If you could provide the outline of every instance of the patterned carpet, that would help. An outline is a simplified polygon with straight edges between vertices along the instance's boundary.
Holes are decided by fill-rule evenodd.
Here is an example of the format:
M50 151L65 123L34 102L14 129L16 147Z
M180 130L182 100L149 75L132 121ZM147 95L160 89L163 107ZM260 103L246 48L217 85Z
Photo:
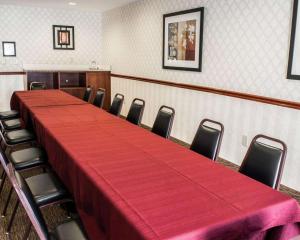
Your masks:
M9 205L6 216L4 217L0 217L0 240L17 240L22 239L25 232L25 229L29 220L25 212L21 206L16 215L14 223L10 234L8 236L6 233L6 228L14 206L16 199L16 194L14 193ZM67 219L66 211L58 206L48 207L42 210L43 214L50 229L52 229L60 223ZM1 213L2 213L8 194L10 187L7 180L0 198L0 209ZM300 193L296 191L285 186L281 185L280 191L293 197L300 202ZM218 159L218 162L234 170L238 170L238 166L232 163L222 159ZM34 231L31 231L29 239L38 239L38 238ZM26 177L37 174L37 170L24 174L25 178ZM190 147L186 144L176 139L171 139L175 142L186 147Z

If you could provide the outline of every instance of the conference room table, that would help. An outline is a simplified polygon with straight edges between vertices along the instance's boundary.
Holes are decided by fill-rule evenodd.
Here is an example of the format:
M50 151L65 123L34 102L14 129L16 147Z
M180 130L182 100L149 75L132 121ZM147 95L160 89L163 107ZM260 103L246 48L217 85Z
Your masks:
M172 240L227 239L287 239L300 234L300 209L296 200L284 194L187 149L171 141L160 137L147 130L130 123L90 104L72 104L68 105L29 106L29 111L38 141L47 151L50 164L74 198L77 208L90 239L97 240L105 239L116 240L164 239ZM20 93L17 102L22 104L23 98Z
M30 114L31 116L30 109L33 107L61 106L64 105L77 105L88 104L80 99L66 93L60 90L53 89L45 91L44 90L26 91L15 91L11 98L11 109L17 110L20 114L20 116L23 121L23 126L27 128L31 128L31 122Z

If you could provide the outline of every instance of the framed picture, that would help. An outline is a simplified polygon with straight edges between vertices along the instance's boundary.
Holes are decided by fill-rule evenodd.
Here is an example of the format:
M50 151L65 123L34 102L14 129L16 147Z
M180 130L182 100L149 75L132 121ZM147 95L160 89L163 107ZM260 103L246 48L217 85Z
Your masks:
M59 50L74 50L75 48L75 44L74 39L75 41L74 32L74 26L69 26L53 25L53 48Z
M289 79L300 80L300 17L298 17L298 12L299 14L300 7L298 3L298 0L294 0L293 12L292 27L290 42L290 47L288 64L287 77Z
M192 71L196 71L201 72L202 68L203 35L204 17L204 8L203 7L194 9L171 13L163 15L163 65L162 63L164 69L170 69Z
M14 42L2 42L3 57L16 57L16 43Z

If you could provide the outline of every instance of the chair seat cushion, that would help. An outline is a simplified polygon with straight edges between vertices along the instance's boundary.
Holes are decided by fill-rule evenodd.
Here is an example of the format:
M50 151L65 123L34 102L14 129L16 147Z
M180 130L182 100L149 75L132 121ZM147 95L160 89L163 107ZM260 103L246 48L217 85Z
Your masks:
M16 170L18 171L26 169L35 167L46 163L47 159L47 155L41 148L31 147L29 148L28 148L12 152L10 155L10 159Z
M6 120L2 122L3 126L5 130L14 130L20 128L21 128L21 123L20 119L17 118L17 119Z
M39 206L43 206L53 202L61 200L67 197L67 191L59 180L53 173L49 172L30 177L26 179L26 181L34 197L36 202Z
M81 228L77 222L75 221L68 221L56 227L55 231L53 232L54 238L54 239L61 240L85 240L87 239Z
M5 135L6 140L8 144L12 144L12 145L21 143L33 140L35 138L33 133L25 129L20 129L22 130L18 130L7 132Z
M19 114L18 111L12 110L10 111L8 111L0 112L0 120L4 120L8 119L17 118Z

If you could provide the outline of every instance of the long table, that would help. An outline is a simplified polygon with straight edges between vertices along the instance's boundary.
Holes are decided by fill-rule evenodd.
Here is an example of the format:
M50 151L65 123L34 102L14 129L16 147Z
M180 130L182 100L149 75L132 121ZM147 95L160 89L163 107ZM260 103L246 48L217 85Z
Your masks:
M44 91L45 90L25 91L15 91L11 98L11 108L20 112L20 115L23 121L23 125L28 128L31 127L31 115L30 111L32 107L43 107L54 106L73 105L77 105L88 104L82 100L71 95L67 94L60 90L56 90L52 89L54 90L50 90Z
M41 107L29 107L38 140L48 153L49 162L75 199L76 205L88 233L90 239L128 240L155 239L197 240L204 239L287 239L300 233L300 208L295 200L256 181L225 167L170 141L157 136L146 130L129 123L89 104L49 106ZM22 102L22 95L18 101Z

